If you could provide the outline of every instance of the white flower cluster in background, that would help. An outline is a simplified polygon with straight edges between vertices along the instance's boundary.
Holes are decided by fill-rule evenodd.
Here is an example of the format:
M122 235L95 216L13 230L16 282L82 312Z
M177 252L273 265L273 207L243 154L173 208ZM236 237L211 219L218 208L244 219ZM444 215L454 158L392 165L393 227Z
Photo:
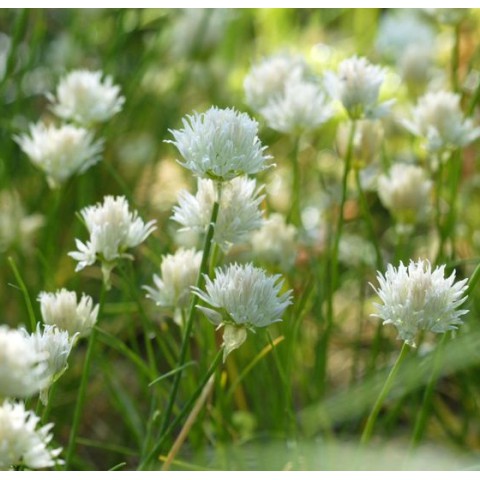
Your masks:
M155 302L158 307L175 309L174 319L178 325L182 325L182 310L189 306L191 296L191 292L190 288L196 284L199 274L202 257L202 252L194 249L186 249L180 248L173 254L163 256L160 266L160 276L155 273L153 277L154 287L146 286L142 287L147 291L146 297Z
M120 88L113 84L113 80L110 76L106 76L102 79L103 73L100 71L76 70L69 73L61 79L57 87L56 96L49 95L49 99L53 103L52 110L58 117L68 121L72 121L85 127L88 127L100 122L104 122L108 120L122 109L125 99L120 93Z
M471 143L480 137L480 126L474 126L473 121L465 117L461 109L460 102L460 96L454 93L445 91L440 91L436 92L430 92L421 97L412 111L412 120L404 120L403 125L413 134L423 139L429 152L436 153L440 153L448 149L452 149L464 147Z
M61 79L57 88L56 97L50 94L48 96L52 104L52 111L63 120L75 122L75 125L65 124L58 127L52 124L47 124L40 122L30 125L29 134L15 135L13 138L35 166L45 173L50 188L60 188L71 176L83 173L93 165L100 161L103 147L103 140L95 140L93 132L87 128L97 123L105 121L121 110L124 100L119 94L120 90L118 86L114 86L111 78L107 76L102 82L102 72L92 72L84 70L74 70Z
M15 246L20 247L23 252L31 250L32 244L38 229L44 224L44 216L37 214L27 215L17 192L8 190L5 190L0 193L0 252L4 252Z
M383 304L375 304L378 313L372 315L383 320L383 324L392 324L398 329L398 337L411 346L415 346L417 336L420 331L428 331L436 333L443 333L455 329L464 322L459 318L469 311L457 309L468 299L464 295L467 288L467 278L455 283L455 272L445 279L445 264L433 270L429 262L424 260L418 260L417 262L411 261L407 267L401 261L398 268L388 265L385 275L379 272L377 277L379 288L373 287Z
M231 246L246 241L250 233L263 225L262 211L259 206L265 196L261 194L261 188L257 188L255 180L244 177L238 177L222 184L218 217L214 232L214 240L224 251L228 251ZM214 203L218 198L218 192L215 184L212 180L199 179L197 192L195 196L184 190L179 193L179 205L174 207L172 219L181 225L185 229L205 233L208 228Z
M381 175L378 179L378 194L382 203L402 225L414 224L424 219L430 207L430 194L434 183L429 179L425 170L418 166L409 164L397 163L392 166L387 175Z
M392 100L381 103L379 103L379 98L380 88L385 78L385 70L379 66L371 64L366 58L354 56L343 61L339 64L337 73L331 72L326 72L325 77L325 85L331 96L341 102L351 119L368 118L378 118L387 114L393 102Z

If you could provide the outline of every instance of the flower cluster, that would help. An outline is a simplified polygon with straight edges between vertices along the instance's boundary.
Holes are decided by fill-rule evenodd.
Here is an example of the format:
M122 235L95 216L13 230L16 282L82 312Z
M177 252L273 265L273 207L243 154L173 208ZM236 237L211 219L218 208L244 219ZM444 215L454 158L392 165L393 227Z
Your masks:
M130 212L128 203L125 197L121 196L116 197L106 196L102 204L87 207L82 210L81 214L91 238L85 244L76 238L77 251L68 253L72 258L78 261L76 271L81 270L87 266L92 265L99 259L102 264L102 270L106 287L110 289L110 273L120 258L133 258L130 254L125 253L127 249L135 247L144 241L156 228L154 220L145 224L136 211Z
M220 109L212 106L206 113L189 115L183 121L184 128L180 130L171 130L174 140L166 141L175 145L184 159L181 164L190 170L198 177L207 178L218 181L227 181L242 175L255 174L269 168L265 163L270 157L263 154L266 147L262 146L257 134L259 124L244 113L240 113L233 109Z
M232 350L236 349L245 341L247 329L253 330L258 327L265 327L275 322L281 321L281 317L286 308L292 303L290 290L281 294L283 283L279 275L268 276L265 270L255 267L251 264L244 265L234 264L224 268L216 268L214 281L205 276L206 283L204 291L194 286L193 291L208 307L200 306L198 307L215 326L225 326L224 337L224 361Z
M433 269L428 261L419 260L415 262L411 261L407 267L401 261L398 269L389 264L385 275L378 273L379 288L373 287L384 304L375 304L379 313L372 315L382 319L384 324L392 324L398 329L398 337L408 344L414 346L419 331L430 331L436 333L442 333L455 329L464 322L459 318L469 311L457 309L468 299L464 295L467 288L467 279L455 282L455 272L445 279L445 265Z

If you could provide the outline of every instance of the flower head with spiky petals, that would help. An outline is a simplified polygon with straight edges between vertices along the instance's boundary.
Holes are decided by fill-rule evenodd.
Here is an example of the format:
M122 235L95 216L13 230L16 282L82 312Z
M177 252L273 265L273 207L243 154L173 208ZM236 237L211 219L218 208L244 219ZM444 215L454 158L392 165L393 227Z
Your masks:
M418 332L422 330L437 333L442 333L455 329L464 322L459 318L469 311L457 309L468 299L464 294L467 288L467 278L455 283L455 272L445 279L445 265L433 269L428 261L419 260L417 262L411 261L407 267L401 261L398 268L388 265L385 275L378 273L379 288L373 287L384 304L375 304L378 313L372 315L382 319L384 324L392 324L398 329L398 337L408 344L414 346Z
M235 264L222 268L216 268L214 281L206 276L205 291L195 287L192 291L209 307L197 306L211 322L218 326L225 326L224 335L224 360L232 350L236 349L245 341L247 329L253 330L257 327L265 327L273 323L281 321L281 317L286 308L292 303L290 290L280 295L283 283L280 279L280 275L268 276L265 271L250 264L244 265Z
M175 145L184 159L180 164L190 170L197 176L203 178L208 178L218 181L228 181L238 176L256 174L269 167L264 163L271 157L263 154L266 147L262 146L257 134L258 130L258 123L245 114L229 108L223 109L213 107L201 114L195 113L183 119L183 129L170 131L175 139L166 141Z

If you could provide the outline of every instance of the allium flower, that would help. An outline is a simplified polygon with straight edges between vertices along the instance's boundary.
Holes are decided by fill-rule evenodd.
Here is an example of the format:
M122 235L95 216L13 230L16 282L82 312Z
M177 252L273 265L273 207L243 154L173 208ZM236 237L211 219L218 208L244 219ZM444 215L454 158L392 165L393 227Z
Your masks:
M379 90L384 80L385 72L381 67L370 64L366 58L354 56L341 62L338 68L338 73L327 72L325 76L325 84L332 97L338 99L343 105L352 119L356 119L364 117L371 118L376 118L387 114L392 101L385 102L381 104L378 103Z
M410 132L417 136L422 137L426 140L427 148L430 152L440 152L447 149L461 148L471 143L480 136L480 127L474 127L472 120L465 118L460 106L460 95L450 92L441 91L433 93L428 93L420 98L412 113L412 121L404 120L402 123Z
M145 224L136 211L130 212L127 200L122 196L115 197L106 195L102 204L86 207L80 212L90 234L90 240L85 244L76 238L76 245L78 250L67 254L79 262L75 271L81 270L87 266L94 264L97 259L101 261L105 285L110 289L110 273L120 258L133 259L131 255L126 253L126 249L136 247L145 240L155 229L155 221L151 221Z
M251 237L251 243L255 256L265 261L278 264L285 269L291 268L295 262L296 254L296 243L297 229L292 225L287 224L283 215L278 213L272 213L260 229L254 232Z
M429 199L432 186L432 181L428 179L425 171L420 167L413 165L399 163L393 165L387 175L381 175L378 180L378 194L383 205L403 224L413 224L424 217L429 207Z
M262 213L259 207L265 195L260 195L261 188L257 189L255 180L244 177L238 177L228 182L223 184L221 193L220 206L213 239L224 251L228 251L231 245L240 243L247 240L250 233L261 226L263 222ZM208 228L214 203L219 198L215 183L210 180L198 179L198 191L195 196L186 191L181 191L179 195L179 205L174 207L172 219L180 224L186 229L202 232L206 232Z
M51 429L54 424L48 424L40 428L36 428L40 419L33 411L26 411L23 402L12 402L6 399L0 406L0 470L8 470L13 467L23 465L31 469L41 469L51 467L61 462L57 458L62 449L49 449L48 444L52 438Z
M385 276L378 272L379 289L373 287L384 304L375 304L379 313L372 315L382 319L384 324L392 324L398 329L398 336L408 344L414 346L418 332L422 330L440 333L455 329L464 322L459 318L469 311L457 309L466 301L467 297L463 295L467 288L467 278L455 283L455 271L446 279L444 275L445 265L438 267L432 272L431 266L428 261L418 260L418 262L411 261L407 268L401 261L398 270L389 264Z
M280 275L268 276L265 271L250 264L245 265L233 264L223 269L218 267L215 271L215 277L213 281L206 276L205 292L195 287L191 290L210 307L197 306L215 326L225 326L224 335L224 360L232 350L236 349L245 341L247 329L253 330L257 327L265 327L275 322L281 321L281 317L284 311L291 302L291 290L280 294L283 283L280 279Z
M5 397L27 397L37 393L48 385L49 378L47 368L47 363L48 355L44 352L32 348L31 343L20 330L14 330L4 326L0 326L0 398Z
M247 114L238 112L233 109L219 109L213 106L206 113L189 115L183 120L184 129L180 130L170 130L174 137L174 141L166 141L175 145L185 160L181 164L199 177L212 179L218 181L227 181L241 175L250 174L255 174L269 167L264 163L271 157L263 155L266 147L262 146L257 134L258 123L250 118Z
M148 292L146 297L151 299L160 307L175 309L175 320L177 324L182 325L182 309L187 308L189 304L191 293L190 287L196 284L200 268L202 257L202 252L191 249L185 249L181 248L172 255L165 255L162 259L160 267L161 277L155 274L153 277L155 288L148 286L142 287Z
M33 239L36 232L44 223L43 215L38 214L26 215L18 194L7 190L0 192L0 252L4 252L18 244L22 250L27 251L31 248Z
M333 114L331 103L319 86L313 83L299 80L290 80L286 85L283 93L274 97L263 107L259 111L266 120L270 128L285 133L300 133L313 130L321 125L331 118Z
M291 80L299 80L305 78L307 69L306 63L302 57L283 54L279 54L267 58L252 67L251 71L246 77L244 81L244 87L246 98L246 102L249 106L258 111L269 103L273 98L283 95L287 83Z
M74 174L82 173L100 160L103 142L99 140L94 142L93 134L84 128L78 128L71 125L64 125L59 128L39 123L30 126L30 133L13 137L34 164L46 174L48 183L52 189L58 187Z
M70 120L87 127L99 122L104 122L120 111L124 102L124 97L120 96L120 88L114 85L111 77L106 75L102 82L103 73L100 71L76 70L69 73L61 79L56 92L56 97L49 95L50 101L54 102L52 109L56 115L66 120Z
M99 309L99 304L94 307L92 298L88 295L82 294L80 302L77 302L77 296L76 292L61 289L54 293L42 292L39 294L38 298L44 323L48 325L53 325L68 332L72 336L78 333L80 337L85 337L89 335L93 327L96 323Z
M22 332L30 343L32 349L46 355L46 360L47 366L46 373L48 377L48 384L44 387L40 393L40 399L45 406L48 400L48 388L64 373L68 366L67 361L72 347L78 334L74 334L71 338L67 331L58 329L55 325L46 325L42 333L39 323L37 329L34 333L30 334L23 329Z

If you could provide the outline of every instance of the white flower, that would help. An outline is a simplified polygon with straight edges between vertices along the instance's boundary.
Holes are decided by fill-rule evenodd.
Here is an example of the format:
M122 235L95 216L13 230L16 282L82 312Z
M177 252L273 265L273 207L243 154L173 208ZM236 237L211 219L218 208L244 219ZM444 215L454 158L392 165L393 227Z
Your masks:
M271 157L263 155L266 147L263 147L257 135L258 123L250 118L247 114L238 112L233 109L220 109L213 107L206 112L201 114L195 113L183 118L183 130L169 130L174 137L174 141L166 141L175 145L183 157L185 162L179 162L198 176L204 178L209 178L219 181L225 181L241 175L258 173L269 167L264 163Z
M51 95L49 97L50 101L55 102L52 108L53 112L58 116L66 120L70 120L85 126L89 126L96 123L106 121L121 110L125 99L120 95L120 88L114 85L111 77L106 75L102 82L103 73L100 71L76 70L69 73L61 79L56 92L56 98Z
M17 192L5 190L0 193L0 252L4 252L18 244L22 250L27 251L31 248L33 238L36 232L44 223L44 218L41 214L26 215Z
M75 270L78 271L94 263L98 258L102 263L105 286L110 289L110 273L119 258L133 258L128 254L124 252L128 249L137 246L145 240L155 229L155 221L151 221L145 224L136 211L130 212L127 200L122 196L115 197L106 195L102 204L86 207L80 212L90 234L90 240L85 244L76 238L76 245L78 250L67 254L79 262Z
M325 76L325 84L332 97L338 99L343 105L352 119L356 119L364 117L371 118L376 118L387 114L392 101L382 103L378 104L379 91L385 76L385 72L381 67L371 64L366 58L354 56L341 62L338 68L338 73L327 72Z
M39 123L30 125L30 133L14 137L14 139L28 156L33 164L45 173L50 187L55 188L59 186L74 174L82 173L100 160L103 142L99 140L95 142L91 132L83 128L78 128L71 125L64 125L60 128Z
M62 449L49 449L48 444L52 438L51 429L54 424L50 424L37 428L39 419L33 411L26 411L23 403L6 400L0 406L0 470L8 470L12 467L24 465L28 468L33 469L42 469L50 467L62 462L57 458Z
M93 300L89 295L82 294L80 302L77 302L77 296L76 292L61 289L54 293L42 292L39 294L38 298L44 323L48 325L53 325L68 332L72 336L78 333L80 337L85 337L89 335L93 327L96 323L99 309L99 305L93 306Z
M216 268L214 281L206 276L205 292L195 287L191 290L211 308L200 306L198 307L212 323L220 327L226 325L224 336L225 345L224 360L232 350L239 347L246 337L246 329L253 330L257 327L265 327L275 322L281 321L281 317L284 311L291 302L291 290L280 295L283 283L280 279L280 275L268 276L265 271L250 264L244 265L234 264L224 268Z
M253 66L244 81L244 87L246 98L246 102L249 106L258 111L269 103L273 98L283 95L285 87L289 80L296 79L303 79L306 75L307 67L303 58L299 56L294 56L283 54L279 54L264 59L259 63Z
M300 80L289 80L285 86L283 94L276 95L263 107L259 111L266 120L270 128L285 133L299 133L312 130L320 126L332 117L333 111L331 104L322 90L316 84Z
M392 166L387 175L381 175L378 180L378 194L382 203L401 223L408 224L413 224L422 219L428 211L430 194L432 187L432 181L428 179L425 171L420 167L413 165L399 163Z
M255 180L244 177L238 177L222 185L218 217L215 227L213 239L224 251L228 251L231 245L240 243L247 240L250 233L261 226L263 222L262 213L259 207L265 195L260 195L261 188L257 189ZM211 180L199 179L197 192L195 196L184 190L179 193L179 205L174 207L172 219L180 224L186 229L202 232L206 232L209 225L214 202L219 198L215 183Z
M296 255L296 243L297 229L292 225L287 224L283 215L279 213L272 213L260 229L254 232L251 237L251 243L255 256L265 261L279 264L282 268L287 269L292 267L295 261Z
M148 286L142 287L148 292L146 296L155 302L158 306L175 309L175 321L181 325L181 310L188 307L191 294L190 287L196 284L199 273L202 256L202 252L194 249L185 249L181 248L172 255L165 255L162 259L160 267L161 277L155 274L153 277L155 288Z
M5 397L27 397L35 394L47 386L49 381L46 362L48 355L33 348L30 342L20 330L14 330L4 326L0 326L0 398Z
M456 309L465 302L467 297L462 297L467 288L467 279L455 283L455 271L446 279L444 275L445 265L438 267L432 272L431 266L428 261L418 260L418 262L411 261L407 268L401 261L398 270L389 264L385 276L378 272L379 289L373 287L384 304L375 304L379 313L372 315L382 319L384 324L392 324L398 329L398 336L408 344L414 346L417 333L422 330L440 333L455 329L464 322L459 318L469 311Z
M21 330L30 343L32 349L45 355L47 366L46 373L48 377L48 384L44 387L40 393L40 399L45 406L48 400L48 388L64 373L68 366L67 361L72 347L78 334L74 334L71 338L67 331L58 329L55 325L45 325L43 332L41 331L39 323L37 329L34 333L30 334L25 330Z
M441 91L433 93L428 93L419 99L417 104L412 111L412 121L404 120L402 123L410 132L417 136L422 137L426 140L428 150L432 152L438 152L447 149L464 147L480 137L480 127L474 127L471 119L466 119L460 107L460 95L450 92Z

